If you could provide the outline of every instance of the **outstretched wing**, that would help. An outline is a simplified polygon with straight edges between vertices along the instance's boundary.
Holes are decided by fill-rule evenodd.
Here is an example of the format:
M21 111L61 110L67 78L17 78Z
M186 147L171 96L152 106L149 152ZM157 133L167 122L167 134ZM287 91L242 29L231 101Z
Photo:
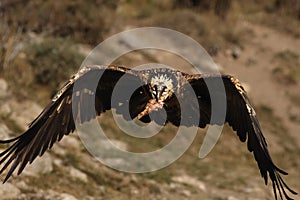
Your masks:
M67 135L75 130L75 123L74 119L81 123L91 120L102 113L112 108L116 108L117 112L121 114L128 112L128 101L132 104L126 119L128 120L137 116L138 113L143 110L148 100L148 96L144 91L141 80L137 71L132 71L126 68L113 66L105 67L94 66L83 68L69 80L53 98L39 115L29 126L28 130L19 136L9 140L1 140L0 144L4 144L13 143L7 149L0 153L0 163L2 166L0 174L10 166L9 170L4 180L4 183L11 176L15 169L19 166L18 171L19 175L28 163L32 163L37 156L42 156L46 150L51 148L55 142L60 141L64 135ZM121 77L125 79L119 87L119 100L112 105L111 98L114 87ZM138 85L142 86L131 96L130 100L122 97L122 92L127 93L126 89ZM91 107L91 102L94 103L95 107Z
M225 120L236 132L242 142L247 141L248 150L253 153L258 165L261 174L265 181L266 185L268 181L268 177L271 179L276 200L278 192L281 198L284 196L287 199L291 199L286 192L285 188L293 194L298 194L289 188L283 180L280 175L281 174L287 175L287 173L276 166L272 160L268 150L266 141L264 137L258 120L255 112L250 102L244 89L241 85L238 80L231 76L212 76L190 75L185 75L186 79L194 91L197 98L194 102L190 97L189 99L190 91L183 87L184 99L188 99L187 105L183 105L184 109L190 108L195 104L198 103L200 111L200 116L199 127L205 127L206 124L220 124L224 122L224 119L215 119L211 122L211 96L218 98L222 96L225 99L227 107L225 115ZM222 90L217 83L217 81L221 81L224 83L225 93ZM180 119L168 119L176 125ZM189 113L192 117L193 112L199 112L191 108ZM209 83L210 89L209 91L206 83ZM192 125L187 123L182 125ZM218 105L216 105L216 106L218 110ZM187 118L190 116L184 116Z

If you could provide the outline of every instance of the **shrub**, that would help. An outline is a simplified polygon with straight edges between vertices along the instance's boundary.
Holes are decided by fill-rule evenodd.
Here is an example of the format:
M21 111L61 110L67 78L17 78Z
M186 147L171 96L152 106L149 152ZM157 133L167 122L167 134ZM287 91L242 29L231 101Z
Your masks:
M63 82L69 79L70 75L78 70L84 58L78 51L73 43L69 40L61 38L46 38L39 42L33 42L28 45L25 49L26 58L29 63L32 67L34 75L35 82L39 84L49 85L52 87L57 87L59 83Z
M94 45L99 43L103 38L103 34L106 30L105 20L110 17L106 16L109 11L116 8L116 1L100 0L91 0L83 1L79 0L67 1L48 1L38 0L30 1L8 0L3 0L3 3L0 3L0 12L3 11L3 13L10 21L15 22L22 28L24 32L46 33L53 36L60 37L71 37L76 42L86 43Z

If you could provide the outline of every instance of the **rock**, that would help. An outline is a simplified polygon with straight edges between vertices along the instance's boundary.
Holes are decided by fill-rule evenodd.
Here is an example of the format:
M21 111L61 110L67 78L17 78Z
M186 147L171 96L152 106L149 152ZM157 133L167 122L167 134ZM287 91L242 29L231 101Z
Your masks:
M113 150L115 150L117 148L121 149L125 151L129 151L127 150L129 149L127 144L119 140L111 139L108 141L111 143L109 143L106 141L101 141L101 148L103 148L103 149L108 151ZM113 145L113 146L111 145L112 143Z
M237 59L239 58L242 52L241 48L237 46L233 46L232 48L228 49L226 49L225 53L228 58L232 58Z
M44 157L38 157L34 160L32 164L27 166L24 171L23 173L29 176L37 176L43 174L47 174L53 171L53 162L51 156L47 152L42 156Z
M220 50L221 49L219 45L216 44L214 45L208 49L208 53L212 56L216 56Z
M235 45L232 49L232 54L231 54L234 59L238 59L240 56L242 51L240 47L236 46Z
M75 137L75 135L70 135L66 137L65 137L58 143L59 145L60 146L64 148L71 148L75 150L80 150L82 146L81 145L80 140Z
M86 183L88 182L88 178L86 174L79 170L75 168L71 167L70 166L69 172L72 177L80 180Z
M77 200L77 198L72 195L66 193L62 193L62 195L61 193L57 199L62 200Z
M53 162L56 166L61 167L64 165L62 160L60 159L54 159Z
M102 185L98 187L100 188L99 189L102 194L105 194L106 192L106 187Z
M20 189L23 190L28 190L28 186L29 187L25 181L20 181L14 184Z
M9 115L10 113L11 115L12 110L9 104L4 102L1 106L0 104L0 110L1 116L4 116L5 117Z
M238 198L231 196L230 196L226 199L231 200L238 200Z
M8 88L7 82L3 79L0 78L0 98L6 97L8 94L7 88Z
M107 163L111 166L120 166L118 167L123 166L127 167L130 165L126 162L127 161L121 158L103 158L105 159L101 158L97 158L100 160L105 162L103 163Z
M56 144L53 149L52 149L54 153L61 156L65 156L68 151L69 150L64 147L60 146L60 142ZM62 139L62 140L63 141L65 138ZM59 163L54 163L57 164Z
M183 175L181 176L177 176L172 178L173 181L180 183L189 185L194 187L197 188L201 189L202 191L206 191L206 188L204 183L200 181L195 178L191 177L187 175Z
M46 191L39 190L36 194L35 192L35 195L33 199L39 199L56 200L77 200L77 198L70 194L56 191L50 189Z
M110 142L112 142L116 147L121 149L125 151L129 150L128 149L128 145L125 143L119 140L111 139Z
M182 194L187 197L190 197L191 195L191 191L187 190L182 190Z
M176 189L178 186L178 184L176 183L170 183L169 186L171 189Z
M10 102L10 106L12 109L12 111L11 118L15 120L16 124L25 130L28 128L28 124L39 115L42 110L42 108L36 103L32 101L26 101L18 102L14 100Z
M0 124L0 140L3 140L11 138L9 135L11 132L11 130L4 124Z
M140 194L140 191L138 189L134 188L131 189L131 194L136 195Z
M21 193L21 192L17 187L10 183L4 183L6 184L2 184L0 188L0 196L2 200L15 199L17 199Z

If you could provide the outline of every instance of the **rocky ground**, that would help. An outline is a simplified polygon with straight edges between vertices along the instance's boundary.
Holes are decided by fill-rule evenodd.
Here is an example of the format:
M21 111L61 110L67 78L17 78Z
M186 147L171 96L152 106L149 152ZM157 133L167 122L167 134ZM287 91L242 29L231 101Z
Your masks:
M132 174L117 171L107 167L99 162L88 153L76 133L66 136L41 158L39 158L19 176L14 175L8 182L0 186L0 199L22 199L68 200L85 199L89 200L114 199L118 200L163 199L179 199L238 200L272 200L273 196L271 185L265 186L259 173L254 157L246 150L246 145L240 142L230 127L225 126L221 138L211 153L204 160L197 157L200 145L203 140L205 130L199 130L194 142L186 153L170 166L155 172L140 174ZM298 171L300 164L300 137L298 133L300 129L300 39L286 32L241 18L236 24L246 32L247 37L241 45L232 44L220 50L213 58L223 73L234 75L243 83L255 107L270 148L274 162L290 173L284 179L294 189L300 193L300 175ZM0 139L6 139L19 134L26 129L27 125L40 113L51 92L43 87L30 91L26 90L22 91L28 98L17 96L14 88L5 76L0 76ZM121 58L115 62L128 64L132 66L147 62L158 62L176 67L184 70L186 62L182 59L165 53L157 52L135 52L127 58ZM108 135L122 147L135 151L143 150L136 141L120 135L121 131L116 128L109 112L101 117L100 121L107 127ZM155 149L164 145L173 138L174 127L168 126L166 131L149 142L143 142L145 148ZM89 52L90 47L81 48L81 52ZM145 24L154 23L146 20ZM294 199L300 199L298 195Z

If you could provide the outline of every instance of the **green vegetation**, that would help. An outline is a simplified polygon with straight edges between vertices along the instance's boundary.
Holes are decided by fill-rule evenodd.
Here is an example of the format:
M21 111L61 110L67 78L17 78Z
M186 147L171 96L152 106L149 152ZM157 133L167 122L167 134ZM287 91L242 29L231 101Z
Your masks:
M274 55L274 59L284 62L288 63L286 64L288 65L292 65L298 62L299 58L299 55L296 53L290 50L286 50L279 52Z
M4 77L13 93L20 100L24 97L45 103L49 99L49 95L71 76L79 67L84 58L81 52L83 46L88 50L96 46L99 42L115 33L131 28L146 26L156 26L174 29L190 36L203 45L211 55L216 55L233 46L243 49L245 43L251 41L255 34L246 23L264 25L270 27L276 31L285 32L294 37L300 37L299 20L299 3L296 7L285 0L274 0L262 1L252 0L245 2L234 0L168 0L164 1L154 0L97 0L51 1L35 0L31 1L5 0L0 5L0 77ZM152 199L162 199L167 189L182 196L178 190L188 189L191 193L191 200L195 192L199 196L199 188L183 185L171 189L174 176L187 175L198 179L204 182L207 188L205 195L212 195L206 199L223 200L228 194L221 191L249 194L243 190L257 183L268 194L268 188L263 188L264 184L252 154L248 152L246 143L241 143L236 134L230 127L226 125L219 141L210 154L204 159L198 159L199 149L204 137L205 131L199 130L196 138L188 151L175 162L168 167L155 172L140 174L125 174L106 167L93 160L87 152L82 150L70 151L62 156L53 151L50 155L57 159L63 164L54 164L54 171L41 177L20 176L15 180L24 180L32 189L21 191L30 194L35 194L44 191L51 190L70 193L79 199L83 199L89 195L95 197L99 196L103 199L141 199L147 197L147 192L140 194L139 198L134 198L131 191L134 189L141 193L145 190L149 190L149 194L162 195ZM284 138L285 142L270 142L270 150L275 163L279 163L283 169L290 167L295 170L299 168L299 161L295 158L299 157L300 151L297 147L295 139L286 134L287 129L269 106L259 105L256 109L265 133L270 135L277 140ZM158 134L148 139L134 138L123 133L115 124L109 111L98 119L108 137L124 142L132 152L148 152L161 148L167 144L174 138L177 128L171 125L166 127ZM300 55L290 50L285 50L275 53L272 60L275 67L273 73L276 80L294 86L299 82L300 74ZM88 184L71 178L66 168L71 166L88 175ZM5 124L14 132L21 133L21 128L8 116L0 115L0 122ZM158 59L145 50L138 52L143 61L158 62ZM290 100L296 107L300 107L300 95L289 95ZM248 66L255 66L261 60L254 55L246 61ZM128 58L119 58L115 63L131 65L131 59L129 54ZM297 178L289 176L293 184L298 185ZM272 148L279 143L279 150L273 153ZM264 49L258 45L262 53L266 53L270 49ZM99 186L105 186L106 193L100 191ZM216 196L215 191L222 193Z
M84 58L78 51L78 47L69 40L61 38L46 38L39 42L32 42L25 48L24 53L26 54L26 58L32 68L33 74L34 74L35 84L49 85L53 87L53 88L57 88L59 84L69 79L71 74L78 70Z
M146 173L141 174L142 177L146 177L145 178L154 180L159 183L165 183L170 184L171 182L171 181L173 174L171 171L161 170L158 171Z
M4 20L10 25L13 21L24 32L33 32L39 34L44 34L58 37L71 38L76 42L80 42L92 44L96 44L102 40L103 34L106 30L105 19L106 21L106 9L115 9L117 1L101 0L89 0L84 2L79 0L67 1L49 1L37 0L26 2L25 1L11 0L1 4L1 12L3 12Z
M1 10L0 17L1 22L0 33L1 40L0 47L0 70L10 68L15 65L19 65L10 71L12 75L15 70L20 74L27 74L20 78L11 77L12 81L17 82L21 85L29 85L30 79L34 80L34 84L50 85L52 89L65 80L77 69L83 58L78 52L77 43L87 44L93 47L103 40L103 38L125 29L124 23L134 26L159 26L174 29L184 33L198 40L212 55L216 55L219 51L234 45L242 48L244 41L251 36L251 30L239 25L239 21L244 18L265 24L264 20L271 24L275 20L279 30L286 29L290 26L290 31L297 32L299 5L295 6L285 0L277 0L258 3L253 0L242 3L232 0L220 0L214 1L202 0L198 1L190 0L169 0L165 1L149 0L135 1L137 0L119 1L99 0L93 1L89 0L83 2L79 0L71 1L46 1L38 0L27 2L12 0L0 5ZM294 82L293 72L287 72L281 69L274 69L275 76L286 76L287 82ZM21 61L16 55L25 53L26 57ZM284 23L277 23L283 19ZM29 75L34 72L34 77ZM54 83L48 80L56 80ZM280 12L280 17L276 15ZM289 23L285 23L288 19Z

